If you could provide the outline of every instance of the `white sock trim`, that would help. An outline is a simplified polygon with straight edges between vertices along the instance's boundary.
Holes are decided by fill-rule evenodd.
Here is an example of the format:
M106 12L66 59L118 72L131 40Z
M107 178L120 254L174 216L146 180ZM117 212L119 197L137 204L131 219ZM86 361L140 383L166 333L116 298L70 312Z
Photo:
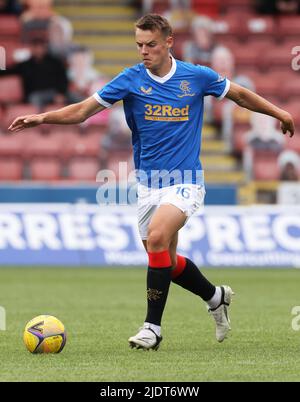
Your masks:
M209 308L213 309L217 307L220 304L221 300L221 295L222 295L221 291L221 287L217 285L214 296L208 301L207 302Z
M151 323L145 322L144 324L148 326L154 331L157 336L160 336L161 334L161 326L156 325Z

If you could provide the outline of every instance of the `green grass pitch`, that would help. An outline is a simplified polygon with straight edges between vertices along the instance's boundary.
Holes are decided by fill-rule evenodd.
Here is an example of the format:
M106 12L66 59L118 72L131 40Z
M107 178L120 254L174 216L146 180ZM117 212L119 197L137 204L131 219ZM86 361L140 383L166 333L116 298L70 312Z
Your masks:
M128 337L134 334L143 321L145 313L145 269L114 268L110 269L72 268L0 268L0 305L6 308L7 322L7 331L0 331L0 352L1 360L0 381L147 381L300 381L300 331L294 331L291 327L293 306L300 305L299 270L284 270L208 269L204 270L209 279L218 284L229 284L236 293L230 310L232 329L229 338L219 345L214 338L214 322L207 314L204 304L200 299L175 285L171 286L163 323L163 341L158 352L131 350L127 343ZM65 348L60 355L32 355L24 347L22 337L23 329L27 321L39 314L51 314L61 319L67 328L68 338Z

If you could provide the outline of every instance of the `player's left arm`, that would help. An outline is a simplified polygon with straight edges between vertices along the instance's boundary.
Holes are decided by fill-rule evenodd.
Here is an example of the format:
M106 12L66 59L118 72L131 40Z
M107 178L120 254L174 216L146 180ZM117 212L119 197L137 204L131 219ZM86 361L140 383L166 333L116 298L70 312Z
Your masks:
M230 84L230 88L227 93L226 97L232 100L240 106L248 109L252 111L264 114L269 115L277 119L281 122L281 129L284 135L288 132L291 138L294 134L294 130L295 131L293 119L290 113L276 106L262 97L251 91L235 83L231 82Z

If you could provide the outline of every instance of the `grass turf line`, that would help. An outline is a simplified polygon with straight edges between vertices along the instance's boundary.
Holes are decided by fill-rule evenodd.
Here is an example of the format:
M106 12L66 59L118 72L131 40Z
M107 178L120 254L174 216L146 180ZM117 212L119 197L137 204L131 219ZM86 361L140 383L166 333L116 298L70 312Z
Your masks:
M300 305L299 286L300 271L294 270L246 269L203 270L210 280L217 284L229 284L236 293L230 312L232 326L231 337L220 344L214 338L214 323L207 313L204 303L194 295L173 284L171 288L163 322L163 340L159 352L134 350L128 349L127 338L135 333L145 318L145 269L116 268L112 269L70 268L0 268L0 303L7 311L7 331L0 331L0 348L1 362L0 381L154 381L300 381L300 332L292 331L292 306ZM25 349L22 339L23 329L27 321L39 314L49 314L57 316L66 325L68 336L67 343L62 353L57 355L32 355Z

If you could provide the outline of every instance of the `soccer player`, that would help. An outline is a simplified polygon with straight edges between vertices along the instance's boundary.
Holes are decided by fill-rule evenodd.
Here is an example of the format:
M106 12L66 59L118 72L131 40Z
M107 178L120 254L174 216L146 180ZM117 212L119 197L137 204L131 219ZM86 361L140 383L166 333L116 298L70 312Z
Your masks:
M135 336L129 338L130 346L145 349L157 349L161 341L161 321L168 294L170 283L172 281L203 299L216 323L216 340L222 342L227 336L230 326L227 309L231 302L233 292L229 286L216 286L208 281L192 261L177 254L178 231L183 227L189 217L195 213L203 203L205 193L202 167L199 159L204 96L211 95L219 99L226 97L234 101L239 105L253 111L267 114L280 120L282 132L294 135L294 125L291 115L254 93L220 76L212 69L175 60L170 53L173 43L172 29L166 19L156 14L148 14L138 20L135 27L136 42L142 63L126 69L103 88L86 100L58 110L36 115L18 117L9 127L10 131L15 132L44 123L51 124L72 124L82 122L94 114L112 106L115 102L123 100L126 119L131 130L135 165L139 181L138 190L138 212L139 228L143 243L148 254L147 291L147 314L143 325Z

